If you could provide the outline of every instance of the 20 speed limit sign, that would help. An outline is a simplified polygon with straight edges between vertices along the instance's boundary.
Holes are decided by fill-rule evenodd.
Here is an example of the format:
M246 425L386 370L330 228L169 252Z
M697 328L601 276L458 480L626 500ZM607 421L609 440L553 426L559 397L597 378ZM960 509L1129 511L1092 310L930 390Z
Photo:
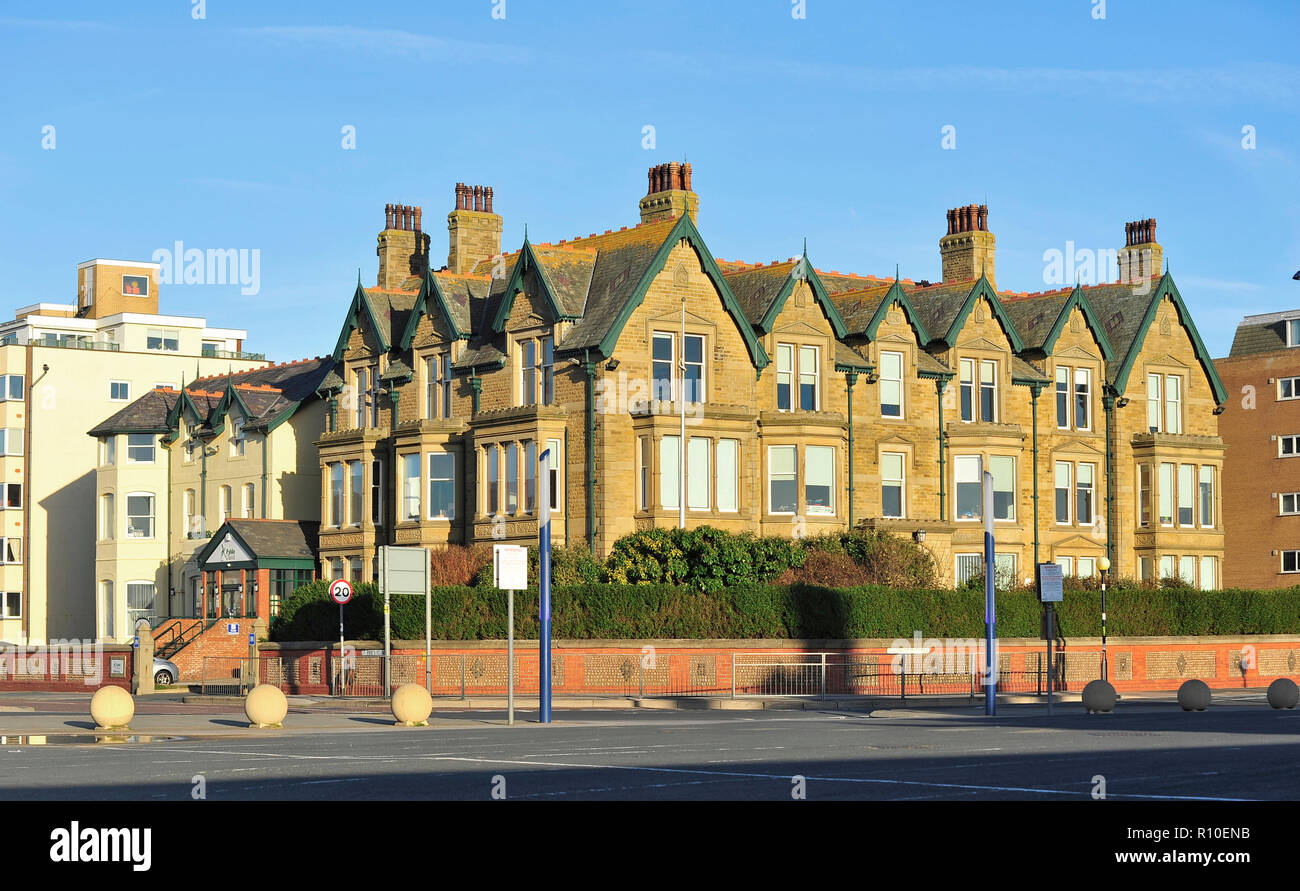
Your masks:
M329 593L332 600L341 606L346 604L353 598L353 590L351 585L346 579L337 579L332 582L329 588Z

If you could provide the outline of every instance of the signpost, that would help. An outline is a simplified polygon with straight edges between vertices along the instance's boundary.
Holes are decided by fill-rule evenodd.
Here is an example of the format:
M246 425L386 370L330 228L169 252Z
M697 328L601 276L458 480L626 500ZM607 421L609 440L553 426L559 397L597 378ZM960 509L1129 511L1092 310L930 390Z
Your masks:
M432 694L431 637L431 595L430 556L428 548L416 547L380 546L379 551L379 582L384 598L384 655L386 696L392 693L391 676L390 598L393 593L423 595L426 600L426 636L425 659L426 689Z
M338 695L342 695L342 691L344 675L342 662L344 645L343 606L353 598L353 591L349 582L345 579L336 579L329 585L329 594L332 600L339 605L339 622L340 644L339 657L340 661Z
M1047 711L1051 716L1053 708L1053 684L1054 680L1053 657L1053 640L1055 636L1055 627L1054 604L1063 600L1063 572L1060 565L1053 563L1041 563L1036 566L1037 587L1040 600L1045 606L1043 633L1047 641Z
M506 590L508 607L507 616L508 631L507 674L508 724L514 724L514 689L515 685L514 668L514 594L516 590L525 590L527 586L527 568L528 550L526 546L506 545L496 544L494 548L494 583L497 588Z

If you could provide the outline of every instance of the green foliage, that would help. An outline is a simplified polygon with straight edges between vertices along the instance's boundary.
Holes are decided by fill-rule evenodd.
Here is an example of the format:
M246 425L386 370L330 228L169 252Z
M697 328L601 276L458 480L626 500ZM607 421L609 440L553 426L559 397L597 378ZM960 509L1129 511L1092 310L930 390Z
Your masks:
M917 631L925 637L979 638L983 636L983 590L964 587L956 590L928 588L902 590L876 585L834 588L808 584L774 585L755 583L729 584L715 591L648 583L557 585L553 590L554 637L562 639L798 639L909 638ZM1123 636L1300 634L1300 587L1271 591L1203 591L1120 583L1107 590L1108 634ZM437 587L432 594L433 637L442 640L500 640L506 636L506 594L489 586ZM271 640L329 640L338 637L338 607L328 599L326 582L312 582L287 598L271 628ZM1032 589L1020 588L998 593L997 630L1000 637L1038 637L1041 607ZM1071 588L1057 608L1061 633L1066 639L1100 635L1100 590ZM382 600L371 583L356 584L356 596L343 610L348 639L379 639L383 628ZM391 625L393 639L422 639L424 632L424 598L402 595L392 597ZM516 637L535 638L538 633L538 593L531 590L516 594Z

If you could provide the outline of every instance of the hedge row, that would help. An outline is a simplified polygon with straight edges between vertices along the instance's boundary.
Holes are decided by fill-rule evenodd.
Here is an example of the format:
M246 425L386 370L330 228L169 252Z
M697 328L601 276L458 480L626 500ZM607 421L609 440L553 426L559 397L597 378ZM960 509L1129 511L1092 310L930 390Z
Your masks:
M983 593L972 589L903 590L874 586L835 589L809 585L740 585L709 593L664 585L590 585L557 587L552 591L553 637L560 639L788 639L909 638L918 631L925 637L982 637L984 608ZM1123 586L1108 593L1108 634L1116 636L1300 634L1300 587L1271 591L1230 590L1210 592L1181 588L1147 589ZM433 638L444 640L498 640L506 637L506 594L486 587L436 587L432 593ZM328 599L327 583L318 581L299 589L285 601L270 630L273 641L328 640L338 635L338 607ZM1000 637L1038 637L1041 607L1030 590L1015 590L998 595L998 633ZM1072 590L1057 608L1061 633L1065 638L1100 635L1100 591ZM374 584L360 583L353 601L344 608L345 634L351 639L379 639L383 632L382 600ZM424 637L424 597L399 595L391 597L391 632L393 639L419 639ZM515 594L516 637L535 638L538 633L538 593L533 590Z

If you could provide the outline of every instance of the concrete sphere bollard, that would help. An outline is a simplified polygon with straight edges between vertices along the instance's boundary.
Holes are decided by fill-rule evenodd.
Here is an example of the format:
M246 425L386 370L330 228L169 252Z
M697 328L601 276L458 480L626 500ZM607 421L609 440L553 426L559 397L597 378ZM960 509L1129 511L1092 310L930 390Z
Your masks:
M287 700L284 694L278 687L267 684L259 684L247 696L244 703L246 716L253 727L260 728L280 728L287 713Z
M1108 713L1113 711L1117 700L1117 695L1113 686L1106 681L1098 679L1090 682L1085 686L1082 695L1082 702L1088 714L1099 713Z
M391 711L397 723L403 726L426 726L433 707L432 699L425 687L415 684L406 684L399 687L394 693L391 700Z
M93 694L90 704L91 716L99 729L129 729L129 723L134 715L134 700L130 693L118 686L103 686Z
M1192 679L1183 683L1178 692L1178 701L1181 708L1185 711L1204 711L1210 706L1212 696L1211 691L1205 682L1198 679Z
M1300 701L1300 689L1295 682L1288 678L1278 678L1269 685L1267 692L1267 701L1273 709L1294 709Z

